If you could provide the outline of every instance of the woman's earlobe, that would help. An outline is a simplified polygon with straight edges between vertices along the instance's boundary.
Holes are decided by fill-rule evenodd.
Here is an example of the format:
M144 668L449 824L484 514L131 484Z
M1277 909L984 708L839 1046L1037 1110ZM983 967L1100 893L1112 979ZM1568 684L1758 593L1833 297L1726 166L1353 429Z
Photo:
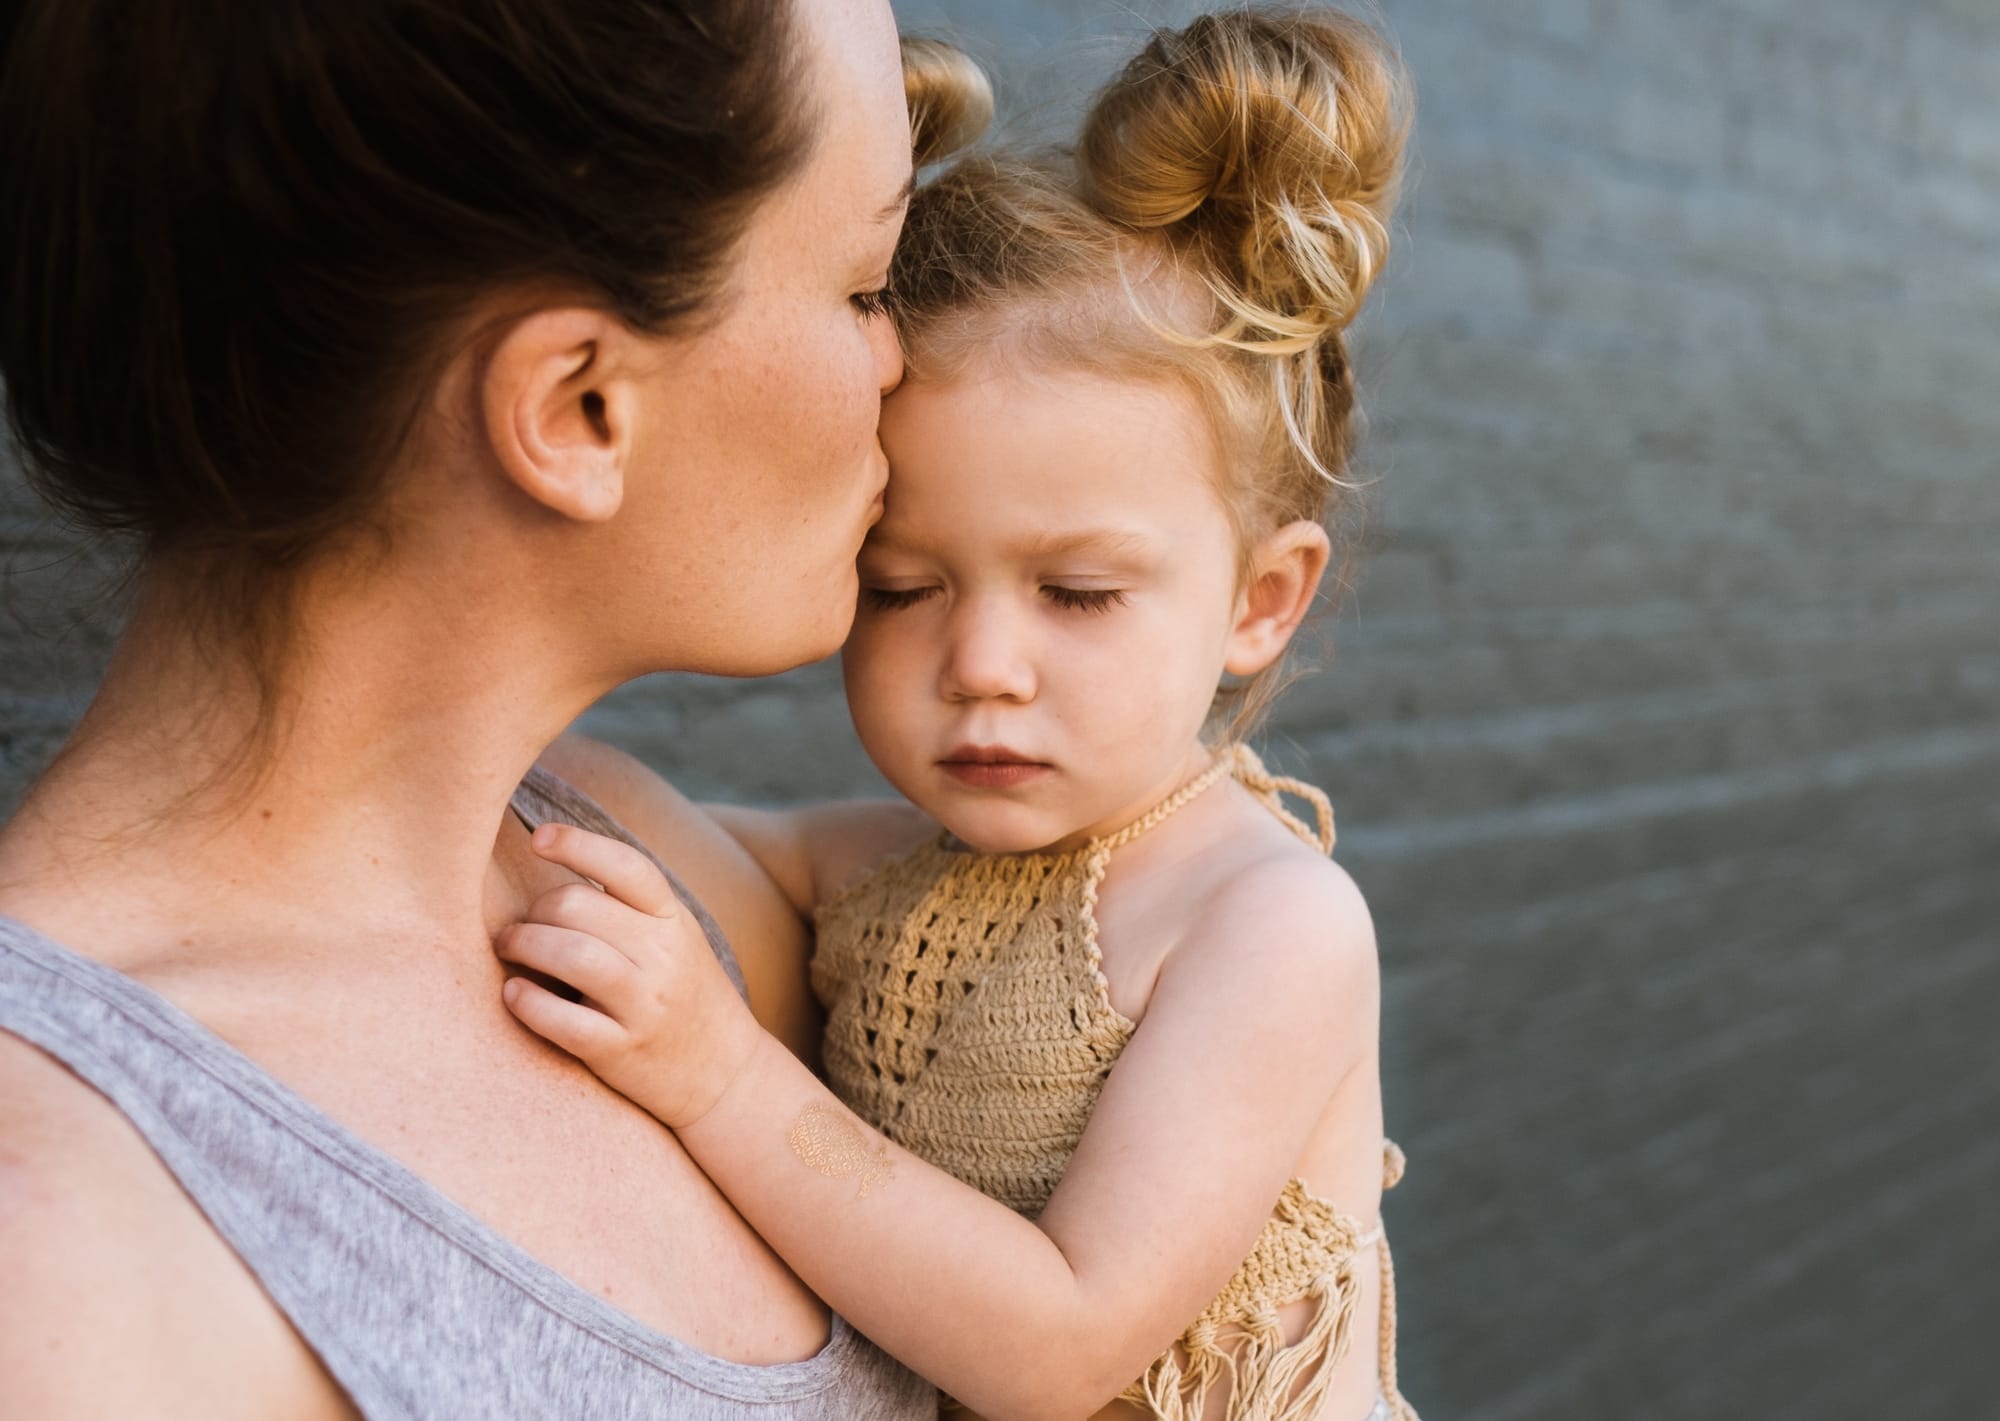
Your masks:
M601 313L577 307L541 310L518 321L499 338L482 374L481 404L487 441L500 472L519 492L550 511L580 522L601 522L615 515L623 501L626 460L631 442L629 394L607 352L622 333Z
M1223 668L1232 675L1251 676L1277 661L1312 606L1330 561L1331 545L1325 530L1316 522L1301 520L1285 525L1260 541L1253 553L1236 621L1231 629Z

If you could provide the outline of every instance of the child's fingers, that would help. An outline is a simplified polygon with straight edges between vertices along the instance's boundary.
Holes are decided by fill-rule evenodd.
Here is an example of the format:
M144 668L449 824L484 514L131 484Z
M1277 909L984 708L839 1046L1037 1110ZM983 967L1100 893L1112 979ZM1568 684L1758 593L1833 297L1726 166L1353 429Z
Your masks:
M588 883L564 883L541 894L527 907L522 920L572 930L602 940L636 962L639 941L648 930L666 919L639 912Z
M522 920L575 931L600 940L638 965L656 964L660 945L678 934L700 933L690 918L672 909L654 915L632 908L610 894L585 883L565 883L542 894L527 908Z
M600 939L578 930L525 921L504 927L494 938L495 952L502 960L528 968L565 983L597 1003L618 1002L632 982L634 964L624 953Z
M564 999L528 978L511 976L503 986L503 998L510 1010L526 1027L583 1061L590 1062L607 1057L622 1044L623 1034L613 1019L593 1009Z
M629 844L570 825L544 824L533 833L532 844L539 855L601 885L609 894L638 911L655 916L665 916L678 908L678 900L663 874L645 854Z

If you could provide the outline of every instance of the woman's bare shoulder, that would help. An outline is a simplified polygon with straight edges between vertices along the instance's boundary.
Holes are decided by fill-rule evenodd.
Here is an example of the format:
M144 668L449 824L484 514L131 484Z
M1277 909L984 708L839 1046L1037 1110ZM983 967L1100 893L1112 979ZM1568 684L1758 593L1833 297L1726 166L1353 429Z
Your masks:
M862 877L940 833L937 821L907 801L885 799L834 803L810 808L803 813L817 846L814 858L816 901L823 904L841 895Z
M803 1058L817 1050L817 1018L803 969L810 946L805 924L785 891L760 862L712 816L629 753L580 735L567 735L545 750L538 764L596 800L619 824L673 870L720 926L731 945L749 987L751 1004L761 1022Z
M773 809L718 803L701 805L752 853L783 889L798 912L807 919L859 877L937 833L938 825L921 811L901 800L855 800Z
M570 733L552 744L538 760L540 766L593 798L615 820L685 880L727 930L735 908L746 906L764 912L779 896L776 886L717 820L630 753L584 736Z
M538 766L586 793L636 836L651 844L644 829L649 826L675 833L699 828L706 818L694 804L634 755L600 740L571 731L548 746L538 758Z
M354 1414L314 1357L135 1129L106 1098L21 1038L0 1031L0 1277L0 1412L40 1416L158 1414L169 1397L176 1413L223 1417L265 1416L342 1417Z
M163 1176L167 1173L119 1111L106 1098L28 1041L0 1030L0 1245L12 1258L17 1250L37 1247L42 1225L74 1219L85 1208L110 1201L149 1171Z

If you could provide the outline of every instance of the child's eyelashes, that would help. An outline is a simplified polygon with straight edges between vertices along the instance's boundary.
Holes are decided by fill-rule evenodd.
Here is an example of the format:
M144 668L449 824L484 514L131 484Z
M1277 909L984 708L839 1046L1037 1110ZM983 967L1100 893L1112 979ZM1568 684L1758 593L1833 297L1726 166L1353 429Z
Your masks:
M877 289L858 292L851 295L850 300L854 307L867 319L887 316L887 286Z
M928 598L939 590L936 586L926 586L904 589L863 586L862 598L865 605L876 610L890 611L903 609L914 605Z
M1126 593L1119 589L1078 588L1060 584L1044 584L1040 590L1042 597L1060 609L1092 613L1103 613L1126 603ZM891 611L909 608L934 596L942 590L937 584L906 588L895 588L864 585L861 591L863 605L873 610Z
M1125 592L1117 589L1085 589L1052 584L1043 586L1043 593L1052 602L1065 609L1102 613L1125 603Z

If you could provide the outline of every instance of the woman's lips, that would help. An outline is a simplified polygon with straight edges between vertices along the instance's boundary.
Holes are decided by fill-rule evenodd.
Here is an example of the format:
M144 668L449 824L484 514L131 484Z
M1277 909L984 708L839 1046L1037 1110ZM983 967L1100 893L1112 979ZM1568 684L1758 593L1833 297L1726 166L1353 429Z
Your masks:
M1002 749L983 747L960 747L938 762L944 772L966 785L977 788L1007 788L1022 785L1053 771L1053 766Z

